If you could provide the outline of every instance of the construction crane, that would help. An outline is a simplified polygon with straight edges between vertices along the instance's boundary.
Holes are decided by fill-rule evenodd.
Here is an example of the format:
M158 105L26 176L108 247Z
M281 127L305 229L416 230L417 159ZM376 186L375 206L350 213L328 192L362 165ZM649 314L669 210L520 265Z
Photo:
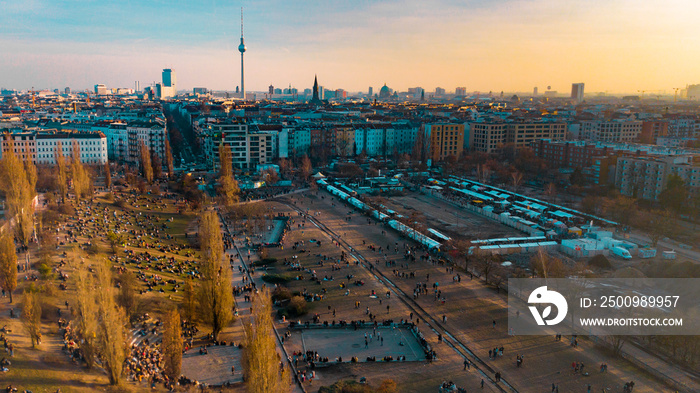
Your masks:
M674 103L678 102L677 101L677 97L678 93L681 88L673 88L674 92Z

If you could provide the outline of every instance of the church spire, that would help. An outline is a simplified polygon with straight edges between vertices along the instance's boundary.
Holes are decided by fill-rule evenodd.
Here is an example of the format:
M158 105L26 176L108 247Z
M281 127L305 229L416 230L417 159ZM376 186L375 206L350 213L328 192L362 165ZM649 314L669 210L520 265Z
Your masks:
M317 77L315 74L314 81L313 90L313 94L312 103L318 103L320 102L318 88Z

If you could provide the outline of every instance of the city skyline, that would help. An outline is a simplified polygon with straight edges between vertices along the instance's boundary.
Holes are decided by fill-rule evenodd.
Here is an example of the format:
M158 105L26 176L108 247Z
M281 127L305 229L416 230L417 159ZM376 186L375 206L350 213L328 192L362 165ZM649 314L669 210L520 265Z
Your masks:
M467 91L530 92L536 86L542 94L550 86L564 96L575 82L586 82L586 92L635 93L639 91L672 94L674 88L699 81L694 67L700 57L698 42L700 27L692 21L699 4L685 0L669 1L662 7L651 1L575 1L525 0L500 2L443 0L436 2L362 1L351 5L336 1L295 3L273 1L228 3L213 1L203 4L185 1L165 4L106 2L83 4L67 1L45 1L11 2L2 0L0 22L0 46L7 55L0 58L0 87L19 89L49 89L66 87L81 91L101 82L110 87L133 87L136 80L144 87L160 80L161 69L171 68L178 72L178 86L185 90L195 87L234 91L239 84L238 51L240 6L246 10L246 43L253 49L246 52L246 90L264 92L269 85L305 89L311 85L315 73L326 88L366 92L369 85L378 90L384 83L400 92L419 85L428 93L441 86L449 92L462 85Z

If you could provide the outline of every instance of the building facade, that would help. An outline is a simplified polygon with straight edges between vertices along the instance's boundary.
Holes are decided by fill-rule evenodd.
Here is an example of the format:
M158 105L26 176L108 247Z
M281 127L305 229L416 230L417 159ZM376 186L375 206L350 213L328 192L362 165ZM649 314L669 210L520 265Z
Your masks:
M458 158L462 155L464 140L464 124L448 123L436 123L432 124L425 124L420 128L423 135L424 146L423 148L426 154L426 158L435 162L444 161L447 157L452 156Z

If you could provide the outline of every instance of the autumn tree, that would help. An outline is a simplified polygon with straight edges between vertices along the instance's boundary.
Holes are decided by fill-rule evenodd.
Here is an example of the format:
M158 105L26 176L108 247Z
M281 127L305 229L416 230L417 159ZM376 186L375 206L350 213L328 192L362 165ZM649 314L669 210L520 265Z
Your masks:
M118 305L115 299L112 275L109 264L104 260L100 260L95 266L98 290L92 296L96 295L99 312L98 336L100 357L104 368L108 375L110 384L118 385L121 380L124 363L128 354L126 340L127 336L126 321L127 323L126 313L123 308Z
M197 295L196 291L195 286L192 279L186 279L184 285L182 303L183 316L186 321L191 322L195 320L197 312Z
M141 140L139 143L140 163L142 175L146 182L150 184L153 180L153 169L151 161L151 157L150 152L144 141Z
M72 301L73 307L72 311L75 318L75 331L81 342L80 347L86 364L89 369L94 366L98 350L98 325L99 309L95 294L98 290L95 278L88 268L84 260L73 259L72 262L74 272L72 276L75 287L75 296Z
M676 234L677 227L670 210L654 210L650 212L637 212L637 225L646 232L650 239L653 247L657 246L660 240L666 237L671 237Z
M108 163L107 162L104 166L105 180L105 187L108 189L110 189L112 185L111 173L110 168Z
M71 174L74 192L76 200L79 200L83 197L89 196L91 194L92 186L91 178L88 170L82 162L81 157L80 148L77 140L72 140L72 153Z
M687 201L688 191L684 181L682 177L676 174L670 174L668 177L666 187L659 195L659 200L662 206L666 209L670 209L677 213L681 212L683 207Z
M563 278L567 276L567 269L562 260L550 255L544 250L540 248L536 254L530 259L530 265L533 272L536 276L546 278Z
M199 231L199 240L202 256L200 264L200 269L202 276L199 291L199 303L202 320L212 326L213 335L216 340L218 335L232 320L233 298L231 288L231 271L223 259L223 243L218 216L215 211L206 211L200 216Z
M277 352L272 323L272 310L270 294L268 288L264 288L257 293L253 294L252 303L252 316L249 322L244 326L245 332L245 341L243 357L243 366L246 379L247 392L254 393L279 392L289 392L291 387L289 371L287 367L280 369L280 357Z
M29 243L31 239L34 225L34 216L33 201L36 193L35 189L37 178L36 168L33 163L23 164L19 157L15 153L11 143L11 146L0 161L0 188L5 196L6 212L6 217L15 219L15 232L20 243L26 247Z
M264 180L265 180L266 184L270 185L274 185L275 184L279 181L279 177L276 170L272 168L268 168L270 169L265 170L262 175Z
M158 179L161 178L162 174L162 163L160 157L154 152L152 152L151 155L152 169L154 177L154 179Z
M61 202L65 203L67 195L68 189L68 178L66 161L65 156L63 152L63 147L61 142L57 141L55 150L54 154L57 167L58 170L56 182L60 196L61 196Z
M133 272L127 270L118 276L118 280L120 285L117 297L117 304L124 309L127 317L128 318L132 317L136 312L137 300L136 302L137 279Z
M32 348L35 348L41 341L41 314L42 312L40 296L38 292L32 288L27 288L24 292L22 310L22 322L30 337Z
M279 161L280 174L283 176L288 176L291 170L291 164L288 158L281 158Z
M166 136L165 141L165 157L167 172L169 177L173 177L174 167L171 147L170 144L169 140Z
M311 175L312 167L311 162L308 156L304 155L301 160L300 169L299 167L300 172L300 176L305 180L308 180L310 175Z
M163 355L164 367L165 374L171 381L175 381L179 378L181 369L183 344L180 314L176 309L172 309L165 316L163 325L163 335L161 345L161 351Z
M16 250L12 235L7 231L0 230L0 286L8 292L10 303L13 303L13 292L17 287L17 257Z
M233 174L232 157L230 147L222 143L219 145L220 163L219 186L219 194L222 204L227 207L230 207L238 203L239 199L240 189L238 183L235 179Z
M113 254L117 254L119 246L124 243L125 239L125 237L122 233L118 233L113 231L109 231L107 234L107 238L108 242L109 243Z

